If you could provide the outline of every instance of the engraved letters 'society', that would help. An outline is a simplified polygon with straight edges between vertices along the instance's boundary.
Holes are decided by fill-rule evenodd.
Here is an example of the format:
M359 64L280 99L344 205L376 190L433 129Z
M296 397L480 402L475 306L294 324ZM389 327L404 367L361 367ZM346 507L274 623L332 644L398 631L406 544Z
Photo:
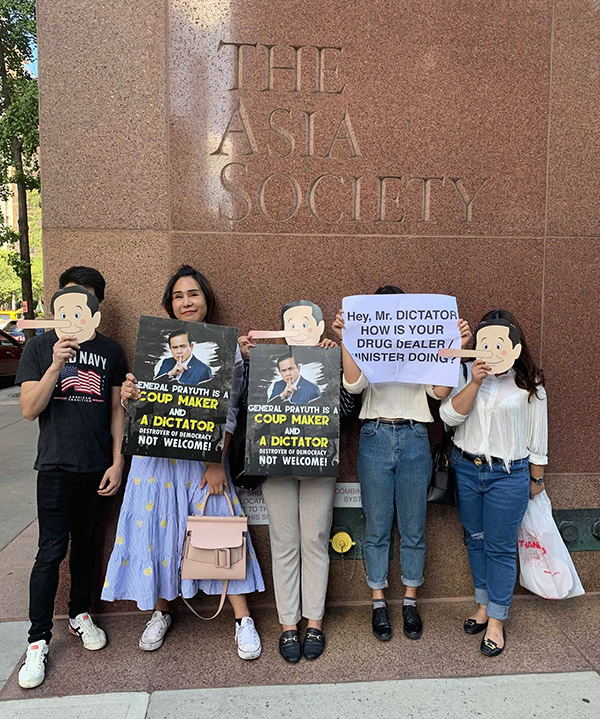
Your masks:
M342 222L399 225L405 220L432 223L440 219L456 220L457 224L473 222L474 203L491 182L489 177L466 178L443 173L425 174L414 169L396 173L374 171L368 156L369 127L359 125L342 99L349 84L342 77L343 47L304 45L278 45L221 41L216 51L229 54L232 79L227 91L235 96L229 118L218 134L216 145L209 148L210 157L222 161L219 178L223 194L218 209L220 218L240 224L254 215L275 223L285 223L302 214L329 225ZM263 93L259 102L248 102L253 93ZM360 112L361 123L368 123L368 112ZM289 106L282 102L282 96L290 97Z

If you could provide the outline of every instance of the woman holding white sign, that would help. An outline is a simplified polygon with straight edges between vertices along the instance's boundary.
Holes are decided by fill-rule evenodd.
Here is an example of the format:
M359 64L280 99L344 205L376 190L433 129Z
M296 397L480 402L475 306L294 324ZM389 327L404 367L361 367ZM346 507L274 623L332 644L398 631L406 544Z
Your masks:
M425 557L425 526L428 488L431 475L432 463L427 426L433 420L426 396L439 400L449 395L452 387L398 382L370 383L342 342L343 385L350 394L362 394L362 408L359 416L363 420L358 453L358 471L363 509L366 520L364 554L367 571L367 582L372 591L373 606L372 623L373 634L378 640L386 641L392 638L393 633L384 592L388 584L389 546L394 518L394 505L401 538L402 579L405 589L403 604L403 632L410 639L420 639L424 627L417 609L417 589L424 581L423 572ZM465 320L458 320L463 347L470 341L472 335ZM345 323L343 313L340 309L332 327L341 339ZM385 285L376 291L375 295L405 294L400 288Z
M466 634L485 632L480 649L485 656L496 656L503 651L505 644L504 622L508 619L516 578L516 555L517 533L530 498L544 490L543 469L547 462L547 403L542 371L537 366L514 316L506 310L494 310L483 317L475 332L477 360L468 364L468 375L442 404L439 414L447 425L456 427L451 463L456 473L459 515L467 534L467 548L478 610L463 623Z
M243 383L243 361L238 348L226 426L223 461L207 463L196 461L158 457L133 456L118 523L115 544L110 558L102 595L104 601L135 600L140 610L154 610L139 641L140 650L151 651L160 648L172 621L170 603L179 596L179 571L188 515L200 514L206 502L206 516L230 516L229 502L223 494L228 493L236 516L241 514L241 506L229 477L225 457L236 424L237 406ZM214 312L215 298L207 279L191 266L183 265L167 283L162 303L169 317L187 322L210 321ZM242 659L255 659L261 654L261 642L251 617L245 595L254 591L265 591L262 574L248 533L247 546L246 579L230 579L226 593L235 614L235 637L238 654ZM223 580L184 580L180 581L183 597L192 598L200 589L207 594L222 594ZM123 403L140 398L140 390L133 375L129 374L120 391Z

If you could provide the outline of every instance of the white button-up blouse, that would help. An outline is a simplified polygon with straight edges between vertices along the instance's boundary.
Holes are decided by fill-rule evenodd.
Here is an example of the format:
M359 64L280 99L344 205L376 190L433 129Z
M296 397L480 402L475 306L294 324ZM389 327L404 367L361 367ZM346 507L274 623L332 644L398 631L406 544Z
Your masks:
M508 472L508 462L525 458L532 464L547 465L547 396L544 388L540 385L530 400L528 391L517 387L513 368L503 375L490 375L483 381L472 409L468 415L459 414L452 405L452 398L470 382L472 363L467 363L467 378L461 373L459 385L440 405L440 416L447 426L456 428L453 441L456 446L468 453L485 456L490 464L493 457L502 459Z

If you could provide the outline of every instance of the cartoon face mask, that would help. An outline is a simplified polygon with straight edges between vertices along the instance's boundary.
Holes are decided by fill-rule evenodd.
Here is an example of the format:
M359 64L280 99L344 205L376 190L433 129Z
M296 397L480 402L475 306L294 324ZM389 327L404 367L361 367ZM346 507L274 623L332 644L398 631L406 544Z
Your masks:
M282 315L282 323L284 327L286 341L288 345L295 345L314 346L318 344L324 331L324 323L321 310L318 306L303 300L287 305L283 308Z
M484 361L492 368L491 374L497 375L510 370L521 353L522 346L518 329L512 325L507 324L499 324L499 320L490 320L489 324L485 323L480 324L475 332L476 342L476 350L491 353Z
M95 295L82 286L74 285L63 288L54 294L51 301L51 308L55 319L51 325L55 330L59 338L66 336L74 336L79 344L93 338L100 321L99 302ZM40 326L49 326L45 320L39 320Z
M275 331L261 331L253 330L248 333L249 340L285 338L287 345L317 346L324 332L325 326L321 308L308 300L300 300L286 304L281 311L281 321L284 329Z

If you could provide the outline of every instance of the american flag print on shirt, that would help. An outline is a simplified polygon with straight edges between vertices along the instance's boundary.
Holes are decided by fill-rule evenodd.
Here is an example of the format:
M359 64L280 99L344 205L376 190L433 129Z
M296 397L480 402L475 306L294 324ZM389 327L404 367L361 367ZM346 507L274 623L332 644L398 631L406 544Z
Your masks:
M73 389L77 392L101 396L101 376L92 370L82 370L71 364L66 364L61 373L61 390L64 394L68 389Z

